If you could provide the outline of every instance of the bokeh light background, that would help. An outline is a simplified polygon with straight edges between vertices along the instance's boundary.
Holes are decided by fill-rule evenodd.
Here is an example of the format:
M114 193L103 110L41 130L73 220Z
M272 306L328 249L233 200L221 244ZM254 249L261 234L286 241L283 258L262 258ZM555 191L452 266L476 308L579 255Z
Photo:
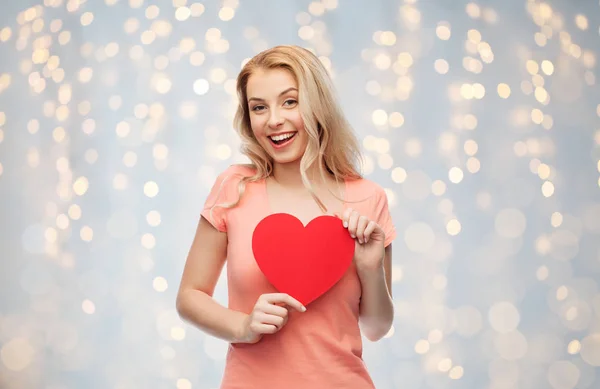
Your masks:
M217 174L232 163L243 161L231 123L236 104L234 80L244 60L275 44L297 44L312 49L332 72L342 104L356 130L365 154L364 174L386 188L399 234L394 244L393 274L396 318L393 330L380 343L365 342L364 358L379 388L444 389L567 389L600 387L600 96L598 73L600 5L597 0L549 2L518 0L468 2L461 0L349 1L327 0L309 2L245 1L45 0L41 3L4 0L0 3L0 383L1 389L142 388L210 389L219 385L228 344L205 335L179 319L174 307L177 287L203 202ZM226 304L226 280L221 278L215 298Z

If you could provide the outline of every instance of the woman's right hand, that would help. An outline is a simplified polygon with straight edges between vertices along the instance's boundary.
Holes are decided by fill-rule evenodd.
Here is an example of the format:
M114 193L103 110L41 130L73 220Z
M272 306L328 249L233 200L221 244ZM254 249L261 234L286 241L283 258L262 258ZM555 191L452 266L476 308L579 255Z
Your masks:
M305 312L306 308L298 301L287 294L283 293L262 294L258 299L251 313L247 315L242 325L241 333L239 343L247 343L251 344L256 343L261 339L264 334L273 334L279 331L287 323L289 310L290 308L295 309L300 312Z

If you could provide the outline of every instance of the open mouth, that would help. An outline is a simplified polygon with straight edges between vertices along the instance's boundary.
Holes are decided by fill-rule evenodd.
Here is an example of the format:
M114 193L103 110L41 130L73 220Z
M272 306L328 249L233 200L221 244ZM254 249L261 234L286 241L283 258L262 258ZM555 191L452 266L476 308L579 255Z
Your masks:
M289 142L294 138L297 133L295 132L293 133L289 133L271 136L269 136L269 138L273 144L278 145L276 146L281 146Z

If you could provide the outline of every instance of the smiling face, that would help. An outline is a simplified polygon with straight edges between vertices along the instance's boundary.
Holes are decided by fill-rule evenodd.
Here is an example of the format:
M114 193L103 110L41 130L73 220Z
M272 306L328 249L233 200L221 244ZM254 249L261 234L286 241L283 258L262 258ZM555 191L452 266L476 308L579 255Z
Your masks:
M255 138L276 164L285 164L299 162L305 152L308 142L308 138L300 112L298 97L298 85L291 72L282 68L258 70L251 75L248 80L246 94L248 98L248 105L251 128Z

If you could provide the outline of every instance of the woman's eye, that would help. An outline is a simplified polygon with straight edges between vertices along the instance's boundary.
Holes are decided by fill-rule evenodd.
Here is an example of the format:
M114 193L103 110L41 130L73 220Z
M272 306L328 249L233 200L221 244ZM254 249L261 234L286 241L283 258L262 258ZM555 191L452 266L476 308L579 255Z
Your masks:
M296 104L297 102L296 100L290 99L288 100L287 101L286 99L285 104L290 105Z
M252 111L257 111L262 109L263 108L265 107L261 105L256 105L258 106L254 106L252 109Z

